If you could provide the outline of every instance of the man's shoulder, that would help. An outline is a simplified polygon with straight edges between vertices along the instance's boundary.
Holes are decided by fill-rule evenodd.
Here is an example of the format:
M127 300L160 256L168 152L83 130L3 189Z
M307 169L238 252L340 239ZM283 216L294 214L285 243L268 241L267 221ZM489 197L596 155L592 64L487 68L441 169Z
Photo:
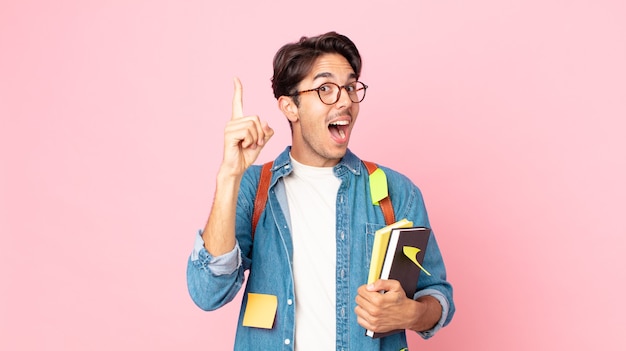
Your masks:
M421 194L421 192L419 188L413 180L407 175L390 167L377 163L379 168L384 171L390 191L397 195L398 194L410 195L414 193Z
M383 170L387 177L388 178L392 177L393 178L398 180L399 181L406 181L411 182L410 178L408 176L392 167L388 166L385 165L385 164L373 161L378 167L379 168Z

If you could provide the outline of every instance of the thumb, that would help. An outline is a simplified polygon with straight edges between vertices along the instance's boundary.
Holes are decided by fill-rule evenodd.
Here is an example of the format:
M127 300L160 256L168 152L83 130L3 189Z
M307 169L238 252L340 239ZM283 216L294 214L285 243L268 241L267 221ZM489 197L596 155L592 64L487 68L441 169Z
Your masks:
M387 291L392 290L396 285L393 280L389 280L379 279L372 283L367 285L367 290L370 291L382 291L380 290Z
M370 284L367 284L367 291L375 291L388 290L384 288L386 288L388 284L387 285L387 280L382 279L378 279L378 280Z
M263 122L262 126L264 133L264 137L263 144L264 144L274 135L274 131L269 125L267 122Z

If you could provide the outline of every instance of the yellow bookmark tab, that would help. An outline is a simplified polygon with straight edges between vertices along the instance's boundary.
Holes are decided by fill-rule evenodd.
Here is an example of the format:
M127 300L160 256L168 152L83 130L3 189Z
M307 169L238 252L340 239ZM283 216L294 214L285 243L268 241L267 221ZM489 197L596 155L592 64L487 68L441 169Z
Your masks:
M415 247L407 246L403 246L403 253L413 262L425 273L429 276L431 276L431 274L425 269L421 266L417 259L417 254L422 250L420 249Z
M252 293L248 293L248 299L243 319L243 326L270 329L272 329L277 309L277 298L275 295Z
M372 202L374 205L378 205L378 202L388 196L387 178L383 170L378 167L369 177L370 193L371 191Z

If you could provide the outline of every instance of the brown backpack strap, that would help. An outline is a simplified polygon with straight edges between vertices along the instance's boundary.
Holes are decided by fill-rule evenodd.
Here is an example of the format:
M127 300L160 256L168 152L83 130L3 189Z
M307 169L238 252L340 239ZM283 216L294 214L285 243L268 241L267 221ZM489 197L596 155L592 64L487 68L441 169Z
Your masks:
M252 240L254 240L254 236L257 224L261 214L265 208L271 176L272 176L271 169L273 162L267 162L262 167L255 200L254 205L254 209L252 221ZM388 196L378 202L380 206L387 225L395 223L395 213L389 196ZM368 171L368 174L372 174L378 167L375 163L367 161L362 161L365 165Z
M384 216L386 224L389 225L395 223L395 215L391 200L389 196L388 196L378 202L380 206ZM362 161L365 165L370 175L379 168L375 163L368 161Z
M271 179L272 174L271 169L273 162L266 162L262 167L259 182L257 187L257 191L254 204L254 209L252 221L252 239L254 239L255 230L260 216L264 209L266 204L269 186Z

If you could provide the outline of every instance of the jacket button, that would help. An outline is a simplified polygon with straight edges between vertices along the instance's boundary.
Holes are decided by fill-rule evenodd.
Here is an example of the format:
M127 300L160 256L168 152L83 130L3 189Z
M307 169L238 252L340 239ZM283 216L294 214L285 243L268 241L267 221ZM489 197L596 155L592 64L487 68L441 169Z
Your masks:
M285 339L284 341L285 345L289 345L290 344L290 340L289 339Z
M292 305L293 302L292 299L288 299L287 302L288 305Z

